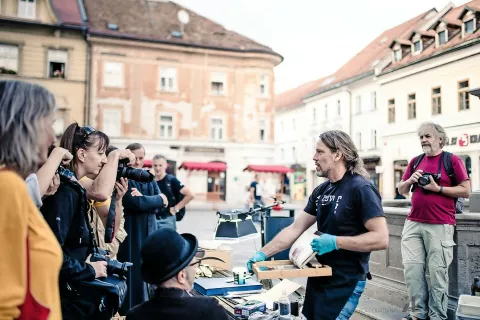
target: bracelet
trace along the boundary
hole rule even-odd
[[[440,188],[439,193],[442,194],[443,192],[443,186],[440,186]]]

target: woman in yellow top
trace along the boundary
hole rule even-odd
[[[27,319],[34,314],[36,316],[43,314],[45,319],[62,320],[59,291],[59,273],[62,262],[62,250],[53,233],[29,196],[24,180],[31,173],[35,172],[47,158],[48,148],[55,140],[53,125],[55,114],[55,100],[52,94],[42,87],[18,81],[0,81],[0,286],[0,319],[16,319],[20,317]],[[25,308],[29,301],[36,307],[32,309]]]

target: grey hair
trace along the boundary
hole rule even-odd
[[[319,137],[324,144],[329,148],[331,152],[336,152],[338,151],[342,153],[344,162],[347,169],[349,171],[353,174],[358,174],[369,180],[370,176],[364,165],[363,161],[360,157],[357,149],[353,141],[350,136],[346,133],[342,131],[338,130],[332,130],[321,133]]]
[[[158,154],[154,156],[152,160],[152,161],[157,160],[163,159],[166,160],[166,157],[162,155],[158,155]]]
[[[24,178],[37,170],[41,160],[39,157],[40,146],[39,139],[44,136],[41,133],[43,129],[41,121],[54,113],[56,104],[53,94],[46,89],[38,85],[19,81],[2,80],[0,83],[0,163],[14,170]]]
[[[445,131],[443,127],[441,125],[431,122],[424,122],[419,127],[417,132],[419,136],[423,134],[428,129],[434,129],[435,132],[437,137],[441,139],[440,145],[440,149],[444,147],[447,140],[447,136]]]

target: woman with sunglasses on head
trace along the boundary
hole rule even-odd
[[[41,211],[55,234],[63,249],[64,262],[60,274],[60,293],[62,300],[62,311],[65,319],[80,319],[89,316],[89,308],[88,297],[76,297],[75,283],[79,281],[89,281],[107,276],[107,263],[103,261],[91,262],[90,258],[93,251],[93,239],[89,223],[89,213],[91,209],[86,190],[78,181],[84,177],[94,180],[99,174],[107,163],[118,165],[118,160],[121,156],[119,151],[110,153],[107,160],[106,149],[109,144],[109,139],[102,131],[97,131],[90,127],[82,127],[73,122],[65,131],[60,142],[60,146],[70,151],[73,157],[67,168],[74,174],[71,180],[62,176],[60,186],[55,194],[45,199]],[[113,191],[116,174],[111,177],[113,181],[110,193]]]
[[[55,100],[52,94],[40,86],[18,81],[0,81],[0,283],[2,287],[0,291],[0,319],[10,319],[27,318],[33,314],[39,319],[62,319],[58,281],[58,276],[62,262],[61,248],[52,232],[28,194],[25,178],[39,168],[47,160],[48,148],[55,138],[53,127],[55,116]]]

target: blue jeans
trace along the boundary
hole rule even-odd
[[[161,228],[174,228],[172,229],[176,230],[176,216],[174,215],[169,216],[164,218],[157,218],[157,230]]]
[[[364,291],[366,283],[366,281],[362,280],[358,281],[357,285],[354,290],[352,294],[340,313],[336,320],[348,320],[353,314],[359,302],[359,300],[361,296]]]

